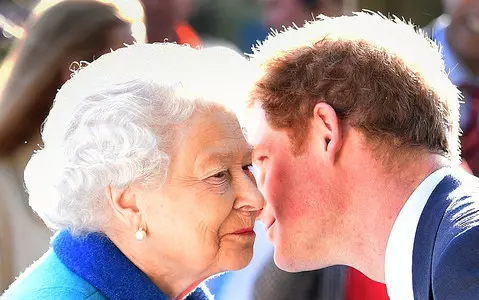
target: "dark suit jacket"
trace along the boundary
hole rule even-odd
[[[254,287],[254,300],[325,300],[343,300],[345,292],[345,283],[348,269],[344,266],[334,266],[318,270],[295,273],[289,273],[278,268],[275,264],[273,259],[271,259],[259,276]]]
[[[429,198],[419,220],[414,242],[412,275],[414,298],[422,300],[427,299],[444,300],[449,299],[460,300],[479,299],[479,178],[473,176],[461,171],[455,171],[442,179]]]

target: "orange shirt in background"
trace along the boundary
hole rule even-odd
[[[175,31],[177,35],[178,39],[178,44],[188,44],[193,48],[195,48],[201,46],[201,41],[194,29],[187,23],[185,22],[179,22],[175,27]]]

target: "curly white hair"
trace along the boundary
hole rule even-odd
[[[137,44],[111,52],[75,72],[72,77],[58,92],[54,104],[42,130],[43,148],[34,154],[25,171],[25,180],[31,206],[50,228],[57,230],[67,228],[74,232],[99,231],[106,220],[109,210],[104,194],[105,187],[124,188],[135,182],[145,183],[149,188],[152,182],[161,184],[167,172],[172,151],[177,143],[181,143],[181,136],[189,118],[197,111],[207,109],[213,105],[220,105],[231,108],[241,103],[247,95],[248,65],[244,57],[226,48],[195,49],[175,44],[163,43],[159,44]]]

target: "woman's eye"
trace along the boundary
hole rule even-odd
[[[217,173],[211,176],[213,178],[220,179],[224,179],[228,176],[228,172],[227,171],[223,171],[218,173]]]

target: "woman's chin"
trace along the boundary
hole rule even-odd
[[[245,249],[243,250],[239,253],[232,254],[231,256],[226,257],[221,261],[222,269],[226,271],[237,271],[242,269],[246,267],[251,261],[253,254],[253,250],[252,248],[250,249]]]

